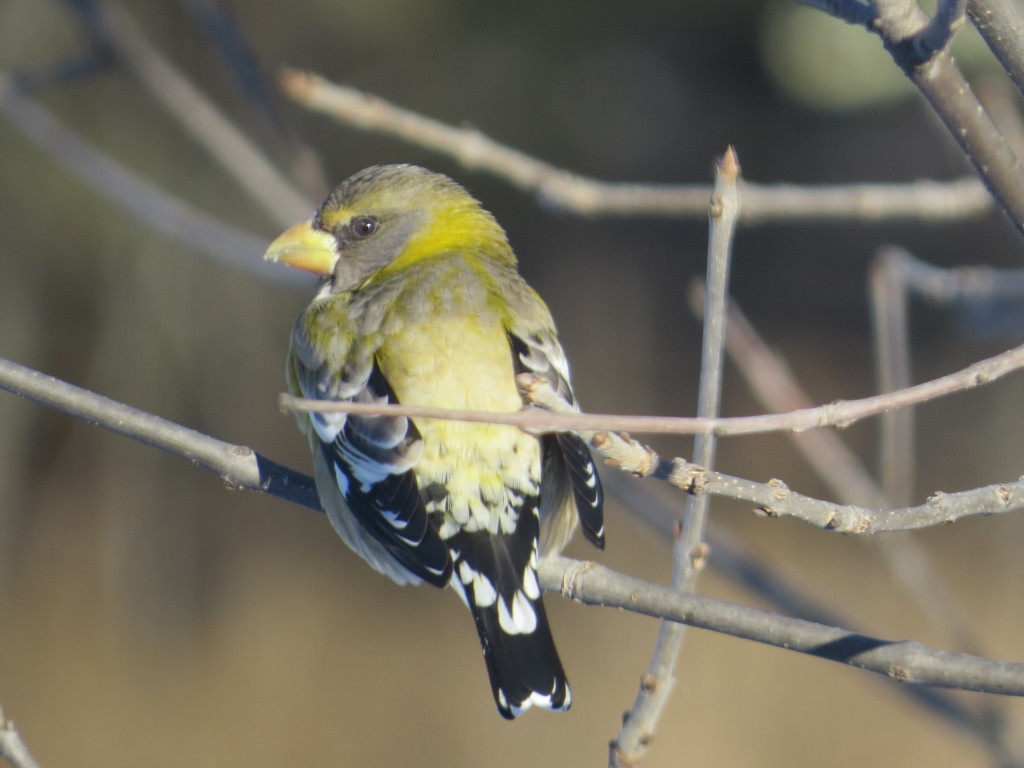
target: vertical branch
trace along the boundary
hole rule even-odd
[[[739,167],[735,153],[730,146],[717,166],[715,184],[710,209],[710,231],[708,257],[708,293],[705,312],[698,416],[715,417],[719,414],[724,347],[724,328],[732,241],[740,209],[738,187]],[[635,766],[645,753],[674,685],[674,669],[685,635],[685,625],[662,622],[655,648],[632,708],[626,715],[618,736],[610,746],[610,766]],[[709,498],[705,495],[688,496],[682,523],[677,527],[672,585],[675,589],[692,592],[707,553],[704,536]],[[693,461],[708,469],[713,465],[717,439],[711,434],[696,436]]]
[[[891,253],[884,251],[873,265],[870,276],[872,320],[879,394],[890,392],[910,386],[909,335],[906,291]],[[881,415],[880,476],[887,504],[896,507],[909,506],[915,470],[913,440],[913,409],[908,407],[889,411]]]

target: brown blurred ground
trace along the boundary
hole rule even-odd
[[[633,696],[657,631],[653,621],[547,599],[576,698],[570,714],[534,713],[511,725],[494,713],[472,624],[450,594],[397,588],[356,560],[317,516],[253,494],[232,493],[189,464],[0,394],[0,700],[44,766],[405,765],[434,766],[599,765]],[[833,182],[953,177],[965,164],[915,99],[895,101],[841,114],[822,112],[781,94],[758,53],[766,12],[759,2],[651,4],[625,12],[618,3],[331,2],[233,3],[241,28],[270,72],[283,64],[308,67],[444,120],[472,123],[499,139],[565,167],[602,178],[702,182],[727,142],[736,146],[747,176],[759,181]],[[275,407],[287,334],[308,293],[256,282],[137,226],[0,123],[0,354],[298,467],[309,461],[299,435]],[[472,188],[508,229],[528,277],[553,306],[584,405],[594,411],[692,413],[699,348],[698,327],[684,309],[685,285],[704,268],[703,222],[583,221],[547,214],[520,193],[419,150],[336,127],[288,105],[283,112],[334,182],[373,162],[414,161],[451,174]],[[679,684],[646,766],[955,766],[987,764],[974,742],[866,673],[712,634],[690,633]],[[872,385],[864,274],[875,246],[897,240],[933,263],[1018,265],[1020,242],[998,215],[979,223],[945,227],[790,226],[744,230],[738,237],[733,285],[738,299],[819,401],[870,394]],[[42,91],[43,103],[125,163],[218,216],[268,238],[278,230],[181,134],[126,74],[114,68]],[[950,647],[894,582],[869,544],[751,515],[738,505],[715,502],[714,519],[864,631]],[[1018,515],[964,522],[920,535],[986,655],[1024,659],[1024,520]],[[919,410],[920,472],[916,497],[1018,477],[1024,445],[1020,377]],[[34,73],[86,49],[78,28],[62,4],[45,0],[0,2],[0,61],[5,69]],[[131,2],[148,34],[261,142],[269,144],[180,2]],[[939,375],[1020,341],[1019,316],[997,333],[989,322],[969,333],[953,316],[915,309],[915,379]],[[782,437],[733,440],[720,446],[720,467],[754,479],[783,478],[797,491],[826,495]],[[605,563],[662,582],[671,568],[666,544],[613,507]],[[761,410],[730,369],[724,411],[734,414]],[[700,584],[705,594],[757,602],[711,569]],[[845,436],[872,463],[875,426],[864,424]],[[1005,709],[1020,738],[1024,703],[1008,699]],[[659,441],[664,450],[686,455],[688,442]]]

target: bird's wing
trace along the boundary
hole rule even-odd
[[[596,468],[586,443],[574,433],[560,432],[541,437],[543,453],[542,482],[542,512],[557,513],[564,503],[568,488],[572,489],[577,513],[585,536],[594,546],[604,549],[603,492]],[[560,345],[552,333],[543,330],[526,333],[509,332],[515,373],[528,372],[547,382],[558,395],[575,410],[579,410],[569,380],[568,364]]]
[[[333,413],[310,413],[310,423],[326,462],[351,513],[366,532],[374,539],[403,567],[419,579],[437,586],[447,586],[452,570],[451,559],[447,548],[430,522],[412,470],[422,454],[422,439],[414,423],[406,417]],[[293,337],[294,383],[305,398],[373,403],[396,403],[397,399],[371,353],[350,353],[345,364],[339,368],[328,364],[311,346],[300,325]]]

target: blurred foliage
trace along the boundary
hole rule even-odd
[[[321,518],[253,494],[230,494],[194,467],[5,395],[0,411],[0,701],[45,766],[384,765],[594,765],[602,762],[648,658],[657,625],[639,617],[547,600],[576,698],[569,714],[533,713],[510,726],[495,715],[471,622],[450,594],[395,587],[352,557]],[[224,3],[270,80],[283,64],[313,69],[439,119],[468,124],[559,166],[608,179],[703,182],[727,143],[736,147],[748,179],[813,183],[950,178],[967,171],[966,162],[917,98],[902,88],[883,100],[862,94],[897,78],[876,42],[832,19],[779,31],[780,6],[755,2],[479,3],[462,0],[256,0]],[[301,468],[309,465],[303,441],[275,405],[290,326],[309,294],[236,273],[145,229],[101,199],[0,122],[0,354]],[[375,162],[411,161],[451,174],[471,188],[507,227],[526,275],[553,307],[584,406],[595,411],[686,414],[694,409],[700,339],[683,299],[688,281],[703,272],[705,223],[578,219],[553,215],[495,179],[467,172],[422,150],[353,131],[276,100],[279,123],[257,116],[199,21],[197,1],[135,0],[126,4],[153,42],[276,158],[287,158],[294,138],[313,149],[331,183]],[[646,765],[656,768],[686,761],[726,765],[959,766],[984,762],[977,744],[865,673],[707,633],[692,633],[684,650],[680,683]],[[871,394],[873,383],[865,285],[867,264],[879,244],[897,241],[933,263],[1017,265],[1021,242],[999,214],[984,221],[946,226],[775,226],[738,233],[733,294],[819,402]],[[0,68],[29,78],[41,103],[117,159],[214,215],[270,239],[277,228],[177,127],[116,60],[91,58],[95,43],[69,1],[1,0]],[[949,646],[883,568],[870,544],[754,517],[738,505],[715,502],[713,515],[783,572],[870,633]],[[1024,521],[1018,514],[919,534],[987,655],[1021,659]],[[1019,476],[1024,434],[1018,418],[1021,382],[1014,378],[919,410],[920,498],[932,489],[956,490]],[[915,379],[934,377],[1019,342],[1019,327],[963,337],[956,315],[914,309]],[[827,495],[782,436],[728,440],[719,451],[722,470],[760,480],[777,477],[805,493]],[[611,509],[606,564],[645,578],[665,580],[670,570],[668,547],[622,510]],[[882,74],[856,63],[839,43],[817,39],[833,31],[862,37]],[[726,414],[761,411],[731,370],[724,399]],[[866,423],[843,435],[871,465],[877,428]],[[755,600],[710,571],[701,590],[728,599]],[[824,43],[825,56],[786,63],[787,48],[801,41]],[[688,441],[658,440],[660,449],[686,456]],[[794,70],[818,75],[813,89],[789,79]],[[1008,701],[1007,716],[1021,726],[1022,702]]]

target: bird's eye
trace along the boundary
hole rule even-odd
[[[361,239],[368,237],[375,233],[379,227],[379,223],[376,218],[363,216],[354,219],[351,224],[351,229],[354,236]]]

